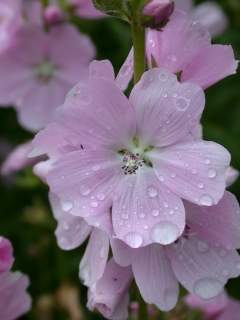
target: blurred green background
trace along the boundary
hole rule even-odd
[[[61,251],[57,246],[54,235],[55,225],[48,204],[47,189],[32,173],[29,168],[13,177],[1,178],[0,185],[0,234],[6,236],[13,242],[16,260],[14,267],[29,275],[31,280],[30,292],[33,298],[33,310],[22,319],[60,320],[101,319],[103,318],[95,314],[91,314],[85,309],[86,297],[86,291],[80,283],[78,276],[78,266],[84,248],[68,252]],[[207,104],[203,120],[204,135],[206,139],[213,140],[222,144],[232,153],[232,165],[240,171],[240,75],[238,74],[222,81],[207,91]],[[106,19],[95,21],[81,21],[77,18],[72,20],[81,31],[89,35],[97,47],[99,59],[110,59],[117,71],[126,57],[131,46],[131,39],[128,25],[115,19]],[[18,125],[15,112],[11,109],[0,109],[0,156],[2,161],[8,150],[30,138],[31,134],[25,131]],[[225,44],[232,44],[238,59],[240,59],[240,0],[222,0],[217,2],[222,5],[230,20],[229,28],[219,37],[213,41]],[[229,283],[228,290],[235,297],[240,299],[240,278]],[[240,181],[231,186],[232,191],[240,198]],[[84,318],[80,317],[80,312],[84,312]]]

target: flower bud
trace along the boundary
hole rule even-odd
[[[64,14],[60,7],[56,5],[50,5],[45,9],[44,14],[44,18],[47,24],[56,24],[62,22],[64,19]]]
[[[144,7],[143,14],[143,22],[144,26],[156,29],[162,28],[168,21],[174,10],[174,2],[171,0],[152,0]]]

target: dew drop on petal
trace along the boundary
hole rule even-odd
[[[201,253],[205,253],[209,251],[209,247],[207,243],[202,241],[199,241],[197,247],[199,252]]]
[[[152,212],[152,216],[156,217],[159,216],[159,210],[157,209],[153,209]]]
[[[193,290],[196,295],[203,299],[210,299],[216,296],[221,292],[223,288],[223,284],[219,281],[217,279],[209,278],[205,278],[197,281],[196,282],[194,285],[194,286]]]
[[[62,201],[61,204],[62,210],[66,212],[70,211],[73,207],[73,203],[70,201]]]
[[[82,187],[80,190],[80,192],[82,196],[86,196],[90,194],[90,190],[87,188]]]
[[[215,169],[210,169],[208,172],[208,177],[212,179],[214,179],[217,175],[217,173]]]
[[[199,200],[199,203],[204,206],[212,206],[214,202],[211,196],[206,194],[205,194],[201,196]]]
[[[178,227],[174,224],[170,222],[166,221],[164,221],[158,224],[153,227],[151,236],[153,241],[159,243],[163,245],[167,245],[173,243],[179,236],[179,231]]]
[[[148,192],[148,196],[151,198],[153,198],[157,197],[158,193],[158,191],[153,187],[149,187],[147,191]]]
[[[183,97],[179,97],[175,102],[176,108],[180,111],[186,111],[189,106],[189,100]]]
[[[103,193],[99,193],[97,196],[97,199],[101,201],[103,201],[105,199],[105,195]]]
[[[90,205],[92,206],[90,207],[97,208],[98,206],[98,202],[96,201],[92,201]]]
[[[126,235],[125,240],[128,245],[133,248],[138,248],[142,245],[143,241],[143,237],[140,234],[132,232]]]
[[[203,189],[204,188],[204,184],[203,183],[199,183],[198,186],[199,189]]]

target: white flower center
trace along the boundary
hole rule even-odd
[[[130,174],[136,174],[137,170],[141,167],[142,167],[145,162],[140,156],[139,153],[137,153],[135,154],[126,150],[127,151],[123,151],[123,164],[122,168],[124,171],[124,173],[125,175]]]
[[[36,66],[36,74],[39,80],[42,82],[46,83],[50,81],[53,77],[56,70],[56,65],[55,65],[51,62],[47,60],[44,61]]]

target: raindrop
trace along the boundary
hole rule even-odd
[[[197,249],[198,247],[198,251],[201,253],[205,253],[208,252],[209,248],[208,244],[204,242],[200,241],[198,243]]]
[[[169,78],[168,77],[167,73],[161,72],[159,76],[159,80],[164,81],[165,81]]]
[[[97,171],[100,170],[100,165],[94,165],[92,168],[93,171]]]
[[[210,169],[208,172],[208,177],[212,179],[216,177],[217,175],[217,173],[215,169]]]
[[[82,187],[80,190],[80,192],[82,196],[86,196],[90,194],[90,190],[88,188]]]
[[[212,206],[214,202],[211,196],[206,194],[205,194],[201,196],[199,200],[200,204],[204,206]]]
[[[95,208],[98,207],[98,202],[96,201],[92,201],[91,203],[91,207]]]
[[[198,186],[199,189],[203,189],[204,188],[204,184],[203,183],[199,183]]]
[[[152,209],[152,215],[155,217],[159,216],[159,212],[160,213],[158,209],[154,209],[153,211]]]
[[[203,279],[197,280],[195,284],[193,289],[195,294],[202,298],[203,299],[210,299],[216,296],[221,292],[223,288],[223,284],[219,281],[217,279],[209,278],[205,278]]]
[[[189,100],[183,97],[179,97],[175,102],[176,108],[180,111],[186,111],[189,106]]]
[[[158,193],[158,191],[153,187],[149,187],[148,190],[148,195],[150,198],[154,198],[157,197]]]
[[[174,224],[173,223],[166,221],[164,221],[158,224],[153,227],[151,236],[153,241],[159,243],[163,245],[167,245],[172,243],[177,239],[179,235],[179,231],[178,227]]]
[[[101,201],[103,201],[105,199],[105,195],[102,193],[101,193],[97,195],[97,199]]]
[[[73,203],[70,201],[62,201],[61,204],[62,210],[66,212],[70,211],[73,207]]]
[[[130,247],[134,248],[138,248],[142,245],[143,241],[143,237],[140,234],[132,232],[133,233],[128,233],[125,238],[126,242]]]

